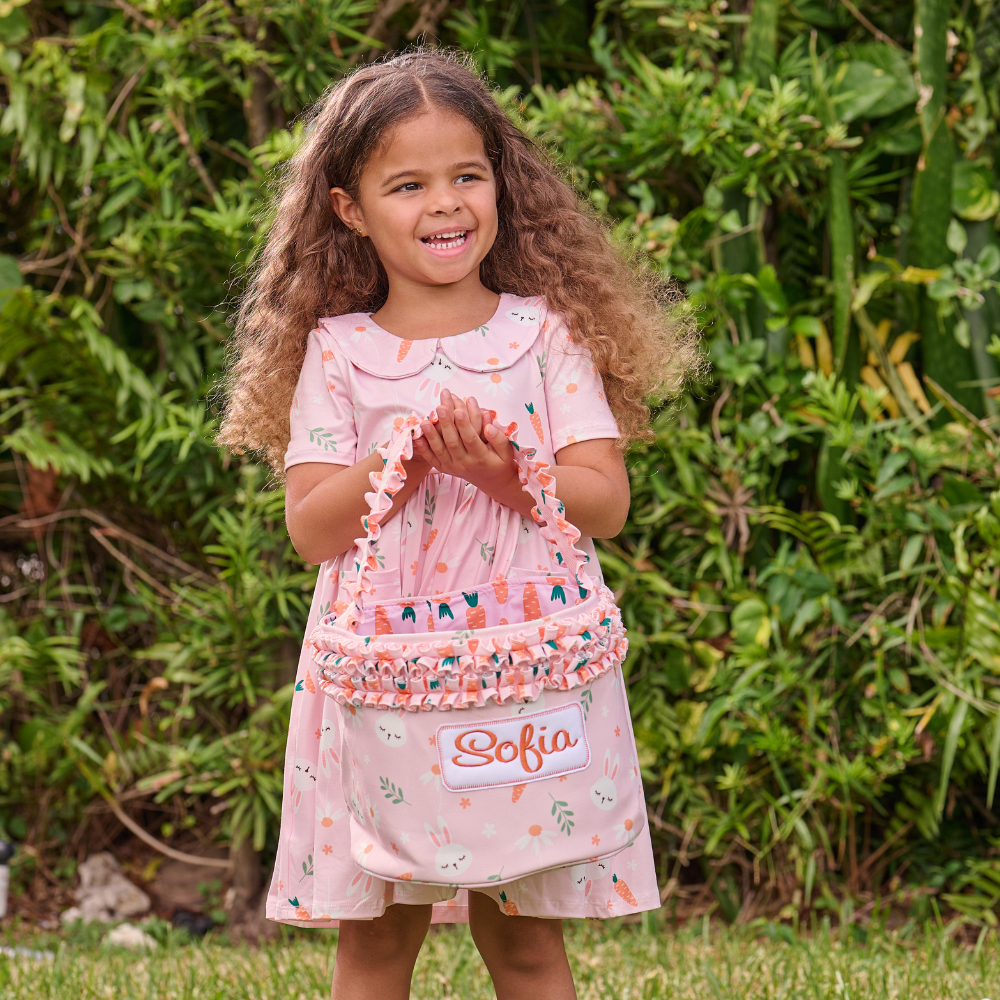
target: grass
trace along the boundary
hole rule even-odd
[[[874,935],[865,943],[840,941],[835,933],[822,932],[797,941],[787,929],[769,925],[754,932],[698,925],[663,933],[619,924],[574,922],[567,928],[567,943],[581,1000],[759,1000],[888,1000],[979,1000],[1000,997],[1000,949],[995,936],[984,939],[976,949],[962,946],[930,928],[909,943],[886,935]],[[77,939],[76,943],[38,936],[18,939],[19,946],[55,948],[54,960],[0,959],[0,1000],[327,1000],[337,935],[331,932],[297,933],[262,949],[236,948],[220,942],[182,943],[177,934],[165,934],[165,944],[152,956],[141,956]],[[460,997],[464,1000],[493,1000],[493,990],[466,927],[435,931],[428,937],[416,967],[412,997],[417,1000]]]

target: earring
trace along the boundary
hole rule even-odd
[[[363,234],[360,228],[355,228],[353,231],[358,235],[363,237]]]

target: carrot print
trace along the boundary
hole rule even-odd
[[[508,585],[503,574],[498,574],[492,585],[498,603],[502,605],[506,603],[508,596]]]
[[[540,608],[536,587],[534,583],[529,582],[525,584],[523,596],[523,606],[524,620],[529,621],[537,619],[541,617]]]
[[[427,617],[427,629],[430,633],[435,631],[434,624],[434,618],[432,613],[429,613]]]
[[[448,604],[444,602],[439,603],[438,615],[439,619],[443,619],[447,616],[449,619],[454,620],[454,616]]]
[[[508,901],[504,891],[501,890],[499,894],[502,902],[504,911],[507,915],[518,916],[519,912],[516,906],[512,901]]]
[[[412,346],[412,340],[401,340],[396,362],[401,363],[404,359]]]
[[[540,415],[535,412],[533,404],[525,404],[529,415],[530,421],[540,443],[544,445],[544,437],[542,423]]]
[[[463,592],[463,596],[468,606],[466,612],[467,624],[470,629],[482,628],[486,628],[486,615],[485,608],[478,605],[479,594],[475,593],[470,594]]]
[[[315,685],[310,673],[307,669],[307,671],[304,683],[305,689],[311,694],[315,694],[316,690]]]
[[[512,791],[512,803],[516,803],[522,795],[526,787],[526,784],[515,785]]]
[[[409,620],[416,624],[416,617],[412,604],[404,604],[401,617],[404,622]]]
[[[438,529],[435,528],[430,531],[427,542],[423,546],[423,551],[428,551],[431,545],[435,539],[438,533]]]
[[[618,895],[624,900],[634,906],[638,905],[637,899],[627,885],[623,880],[618,879],[617,875],[613,874],[612,878],[614,884],[614,888]]]
[[[387,611],[385,607],[381,605],[376,605],[375,610],[375,635],[391,634],[392,630]]]

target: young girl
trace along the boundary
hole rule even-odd
[[[356,549],[371,473],[383,469],[376,448],[386,443],[398,418],[427,415],[390,515],[383,518],[372,582],[381,596],[429,595],[490,582],[501,560],[534,570],[550,568],[549,548],[529,514],[534,502],[521,488],[508,439],[482,412],[494,409],[499,426],[519,424],[518,439],[554,468],[556,491],[598,574],[592,538],[615,536],[628,515],[629,486],[621,448],[647,433],[649,393],[674,389],[696,358],[690,335],[666,321],[653,288],[626,265],[531,142],[506,117],[486,85],[455,57],[419,50],[357,71],[321,99],[287,175],[259,263],[238,318],[232,383],[221,439],[236,451],[261,451],[286,479],[286,517],[291,540],[304,560],[321,565],[307,628],[350,601]],[[340,927],[333,998],[407,998],[413,965],[430,920],[467,921],[501,1000],[575,997],[562,939],[561,917],[617,917],[660,905],[647,830],[614,858],[616,871],[628,874],[626,890],[605,861],[558,869],[477,891],[377,880],[349,860],[348,811],[340,781],[340,730],[359,710],[342,707],[318,689],[308,645],[299,664],[290,723],[280,841],[267,906],[269,918],[299,926]],[[635,747],[627,721],[605,788],[638,780]],[[407,794],[440,795],[440,773],[435,764]],[[476,851],[489,852],[496,824],[485,823]],[[380,823],[378,803],[371,803],[370,820]]]

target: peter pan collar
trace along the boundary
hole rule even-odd
[[[333,337],[356,368],[384,378],[398,379],[416,374],[432,363],[439,351],[459,367],[474,372],[492,372],[508,368],[531,349],[538,336],[544,320],[545,306],[543,298],[528,298],[502,293],[495,315],[483,326],[456,336],[410,341],[396,336],[378,326],[368,314],[359,313],[321,319],[319,327]]]

